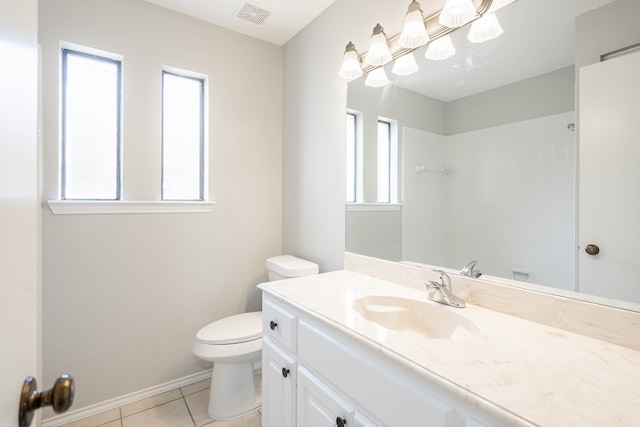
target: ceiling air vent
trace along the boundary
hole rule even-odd
[[[271,12],[268,11],[256,6],[249,3],[245,3],[241,8],[237,14],[237,17],[246,21],[259,25],[263,23],[269,16]]]

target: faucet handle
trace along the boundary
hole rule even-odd
[[[435,268],[434,272],[439,274],[440,282],[439,286],[446,287],[448,283],[449,285],[451,281],[451,280],[447,273],[442,270],[436,269]],[[445,282],[445,277],[447,282],[446,284]]]
[[[476,278],[477,278],[482,274],[480,270],[475,270],[475,265],[479,262],[476,260],[472,260],[464,266],[460,272],[460,275],[465,276]]]
[[[430,281],[426,281],[423,285],[426,289],[439,288],[441,288],[447,286],[440,282],[429,280]]]

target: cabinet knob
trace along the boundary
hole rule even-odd
[[[590,244],[585,247],[585,249],[586,253],[593,256],[598,254],[600,250],[598,246],[594,244]]]
[[[277,322],[276,322],[272,320],[269,325],[271,330],[275,330],[278,325]]]
[[[284,367],[282,369],[282,374],[284,378],[288,377],[288,375],[290,372],[290,370]]]
[[[337,427],[344,427],[347,423],[347,422],[344,418],[338,417],[336,419],[336,423]]]

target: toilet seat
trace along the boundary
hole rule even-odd
[[[256,340],[262,337],[262,312],[254,312],[239,314],[224,318],[209,324],[199,330],[196,335],[196,340],[203,344],[214,345],[237,344]]]
[[[221,319],[203,327],[197,332],[193,352],[196,356],[206,361],[219,362],[247,362],[260,360],[262,345],[262,311],[239,314]]]

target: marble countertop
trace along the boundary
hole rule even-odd
[[[451,310],[473,322],[481,330],[479,335],[461,340],[427,339],[412,333],[390,331],[364,319],[352,309],[354,301],[365,296],[387,295],[427,302],[427,292],[348,271],[338,271],[323,274],[260,284],[261,289],[326,322],[389,355],[437,384],[446,388],[475,405],[512,425],[531,426],[637,426],[640,422],[640,352],[630,349],[469,304],[461,309],[436,304],[441,310]]]

